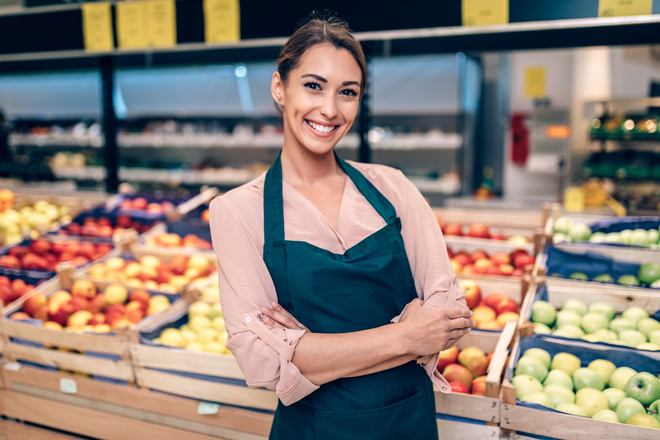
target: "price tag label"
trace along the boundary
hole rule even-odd
[[[217,414],[221,405],[217,403],[205,402],[200,402],[199,406],[198,407],[198,414],[203,415],[212,415]]]
[[[564,198],[564,207],[565,211],[572,212],[583,212],[585,207],[585,190],[581,187],[569,187],[565,189]]]
[[[205,41],[208,43],[232,42],[240,40],[240,12],[238,0],[204,0],[203,4],[205,28]]]
[[[534,66],[525,68],[524,73],[524,96],[531,98],[544,98],[547,96],[546,85],[547,81],[546,68],[543,66]]]
[[[9,371],[16,371],[20,370],[22,366],[20,363],[16,362],[10,362],[6,364],[5,364],[4,368]]]
[[[77,394],[77,386],[75,381],[70,379],[62,378],[60,380],[60,389],[63,393],[72,394]]]
[[[650,15],[652,12],[652,0],[599,0],[598,17],[605,17],[632,16],[637,15]]]
[[[505,24],[509,22],[509,0],[462,0],[461,4],[462,22],[463,26],[483,26]]]
[[[146,2],[120,2],[116,4],[117,35],[118,39],[118,44],[120,48],[143,48],[148,47],[149,43],[147,26],[148,24],[146,14]]]
[[[94,51],[110,50],[114,48],[112,23],[110,2],[100,2],[98,3],[85,3],[81,6],[83,25],[83,35],[85,50]]]
[[[174,0],[158,0],[145,2],[146,6],[147,27],[149,44],[154,47],[164,47],[176,45],[176,16]]]

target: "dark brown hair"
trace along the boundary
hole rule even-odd
[[[367,83],[367,68],[365,56],[360,43],[355,37],[345,21],[328,11],[319,12],[314,10],[302,23],[282,48],[278,61],[278,71],[283,82],[286,83],[289,73],[299,65],[301,57],[313,46],[321,44],[329,44],[338,49],[345,49],[353,56],[361,71],[360,98],[363,94]]]

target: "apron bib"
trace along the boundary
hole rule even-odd
[[[281,163],[279,156],[266,175],[264,190],[264,260],[276,287],[279,303],[313,332],[342,333],[364,330],[385,325],[417,296],[413,278],[400,231],[401,223],[392,204],[356,169],[337,157],[338,164],[387,223],[384,227],[341,254],[335,254],[302,241],[285,241],[284,233]],[[339,379],[323,385],[311,394],[289,406],[278,404],[269,438],[277,440],[378,440],[410,438],[434,440],[438,438],[432,384],[426,373],[414,360],[404,365],[365,376]]]

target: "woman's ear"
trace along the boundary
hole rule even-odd
[[[283,105],[283,86],[281,78],[279,72],[275,71],[273,75],[271,83],[271,93],[274,100],[279,106]]]

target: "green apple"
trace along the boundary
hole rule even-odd
[[[574,392],[570,389],[561,385],[555,384],[550,384],[544,387],[544,392],[550,396],[554,403],[554,407],[562,403],[575,403],[575,396]]]
[[[625,286],[639,286],[639,282],[638,278],[634,275],[630,274],[620,276],[617,280],[617,284]]]
[[[632,306],[623,311],[621,317],[629,320],[633,322],[637,325],[640,320],[649,317],[648,312],[644,308],[637,306]]]
[[[619,233],[617,232],[611,232],[606,234],[604,241],[606,243],[618,244],[622,244],[622,239]]]
[[[643,343],[647,342],[646,336],[642,333],[637,330],[631,329],[624,329],[619,332],[619,341],[624,345],[631,347],[636,347]]]
[[[539,322],[535,322],[534,324],[533,322],[533,327],[534,333],[539,334],[548,334],[552,333],[552,330],[545,324]]]
[[[660,345],[660,329],[658,330],[652,330],[648,336],[649,342],[653,343],[657,345]]]
[[[640,402],[633,398],[626,397],[621,400],[617,406],[616,413],[621,423],[625,423],[628,419],[635,414],[646,414],[646,411],[644,407]]]
[[[568,234],[573,224],[573,222],[570,218],[562,216],[554,220],[553,225],[553,231],[556,232],[561,232],[567,234]]]
[[[557,314],[556,308],[550,303],[546,301],[540,300],[533,303],[532,305],[531,322],[537,322],[542,323],[548,326],[552,326],[554,324]]]
[[[572,225],[570,229],[568,234],[571,238],[573,242],[579,242],[588,241],[591,236],[592,232],[590,227],[586,224],[577,222]]]
[[[550,367],[552,358],[550,354],[545,350],[537,347],[527,349],[523,354],[522,357],[529,356],[533,357],[541,361],[545,366],[548,370]]]
[[[606,385],[609,381],[610,377],[617,368],[615,364],[608,360],[604,359],[596,359],[589,363],[588,368],[593,370],[597,372],[602,378]]]
[[[660,381],[653,375],[647,372],[641,372],[632,376],[628,381],[624,389],[626,396],[638,400],[642,405],[647,406],[660,398]]]
[[[554,409],[561,412],[579,416],[587,417],[586,411],[581,407],[576,404],[570,403],[563,403],[559,405]]]
[[[593,278],[593,281],[597,282],[606,283],[614,283],[615,281],[613,277],[609,274],[605,273],[597,275]]]
[[[583,367],[578,369],[574,372],[572,376],[575,390],[578,391],[584,388],[593,388],[602,391],[605,387],[605,382],[599,373],[593,369],[587,367]]]
[[[570,324],[565,324],[555,330],[554,330],[552,334],[563,337],[579,339],[585,336],[584,332],[579,326]]]
[[[556,327],[560,328],[565,325],[569,325],[580,326],[582,319],[581,315],[571,310],[560,310],[556,316]]]
[[[630,242],[630,238],[632,234],[633,231],[630,229],[625,229],[619,232],[620,239],[622,244],[629,244]]]
[[[610,321],[613,319],[616,312],[614,306],[606,302],[602,302],[598,301],[600,302],[595,302],[590,305],[588,311],[591,312],[600,313],[606,316],[606,318]]]
[[[573,381],[571,376],[563,370],[556,369],[549,371],[547,376],[543,383],[546,388],[549,385],[560,385],[573,391]]]
[[[652,230],[648,230],[648,232],[649,240],[650,244],[657,244],[660,239],[660,231],[655,229],[650,229]]]
[[[650,317],[640,319],[637,323],[637,329],[643,333],[649,339],[652,331],[656,330],[660,330],[660,322]]]
[[[552,243],[556,244],[561,243],[568,243],[572,242],[572,241],[571,237],[567,234],[559,232],[557,232],[553,234],[552,239]]]
[[[537,379],[531,376],[527,375],[516,375],[511,379],[511,383],[512,383],[516,390],[516,396],[519,400],[524,395],[534,392],[543,391],[543,386],[541,382]]]
[[[551,370],[561,370],[565,372],[572,377],[573,372],[581,367],[581,363],[580,359],[576,356],[570,353],[565,352],[561,352],[554,355],[551,365]]]
[[[647,413],[653,416],[657,419],[656,420],[660,421],[660,399],[655,401],[648,406]]]
[[[609,324],[610,329],[618,334],[625,329],[636,329],[636,324],[626,318],[618,317],[611,320]]]
[[[587,281],[590,279],[589,278],[585,273],[581,272],[574,272],[569,275],[570,280],[571,279],[583,281]]]
[[[649,235],[647,230],[641,229],[634,229],[630,235],[629,244],[633,246],[648,247],[650,243]]]
[[[660,280],[660,263],[656,262],[648,262],[640,265],[639,269],[637,274],[641,282],[652,286],[656,281]]]
[[[646,414],[635,414],[629,418],[626,422],[626,424],[639,426],[656,429],[660,429],[660,422],[656,420],[653,416]]]
[[[582,388],[576,392],[576,404],[584,409],[588,417],[591,417],[599,411],[605,409],[609,409],[609,401],[605,394],[601,390],[590,388]]]
[[[551,408],[555,409],[555,404],[551,396],[545,392],[541,391],[539,392],[534,392],[524,395],[521,400],[526,402],[539,404]]]
[[[616,388],[607,388],[602,392],[608,397],[610,409],[615,410],[620,400],[621,400],[626,396],[624,391],[620,389]]]
[[[611,375],[608,383],[610,388],[617,388],[625,391],[626,385],[629,379],[637,373],[637,371],[631,368],[626,366],[622,366],[617,368]]]
[[[594,419],[603,421],[619,423],[618,417],[617,416],[615,412],[609,409],[604,409],[594,414],[592,418]]]
[[[605,242],[606,236],[606,234],[602,232],[596,232],[594,233],[593,233],[589,240],[592,243],[601,243]]]
[[[543,362],[536,358],[532,356],[522,356],[518,361],[515,371],[515,375],[527,375],[531,376],[535,378],[541,382],[545,379],[548,373],[548,369]]]
[[[612,343],[618,340],[618,336],[617,333],[609,329],[598,329],[594,334],[602,339],[603,342],[607,342]]]
[[[582,318],[581,322],[581,326],[587,334],[595,333],[598,329],[607,328],[609,323],[608,319],[602,314],[594,312],[590,312],[585,314]]]
[[[561,307],[561,310],[570,310],[575,312],[582,316],[587,312],[587,308],[586,304],[581,300],[576,298],[572,298],[565,301]]]

